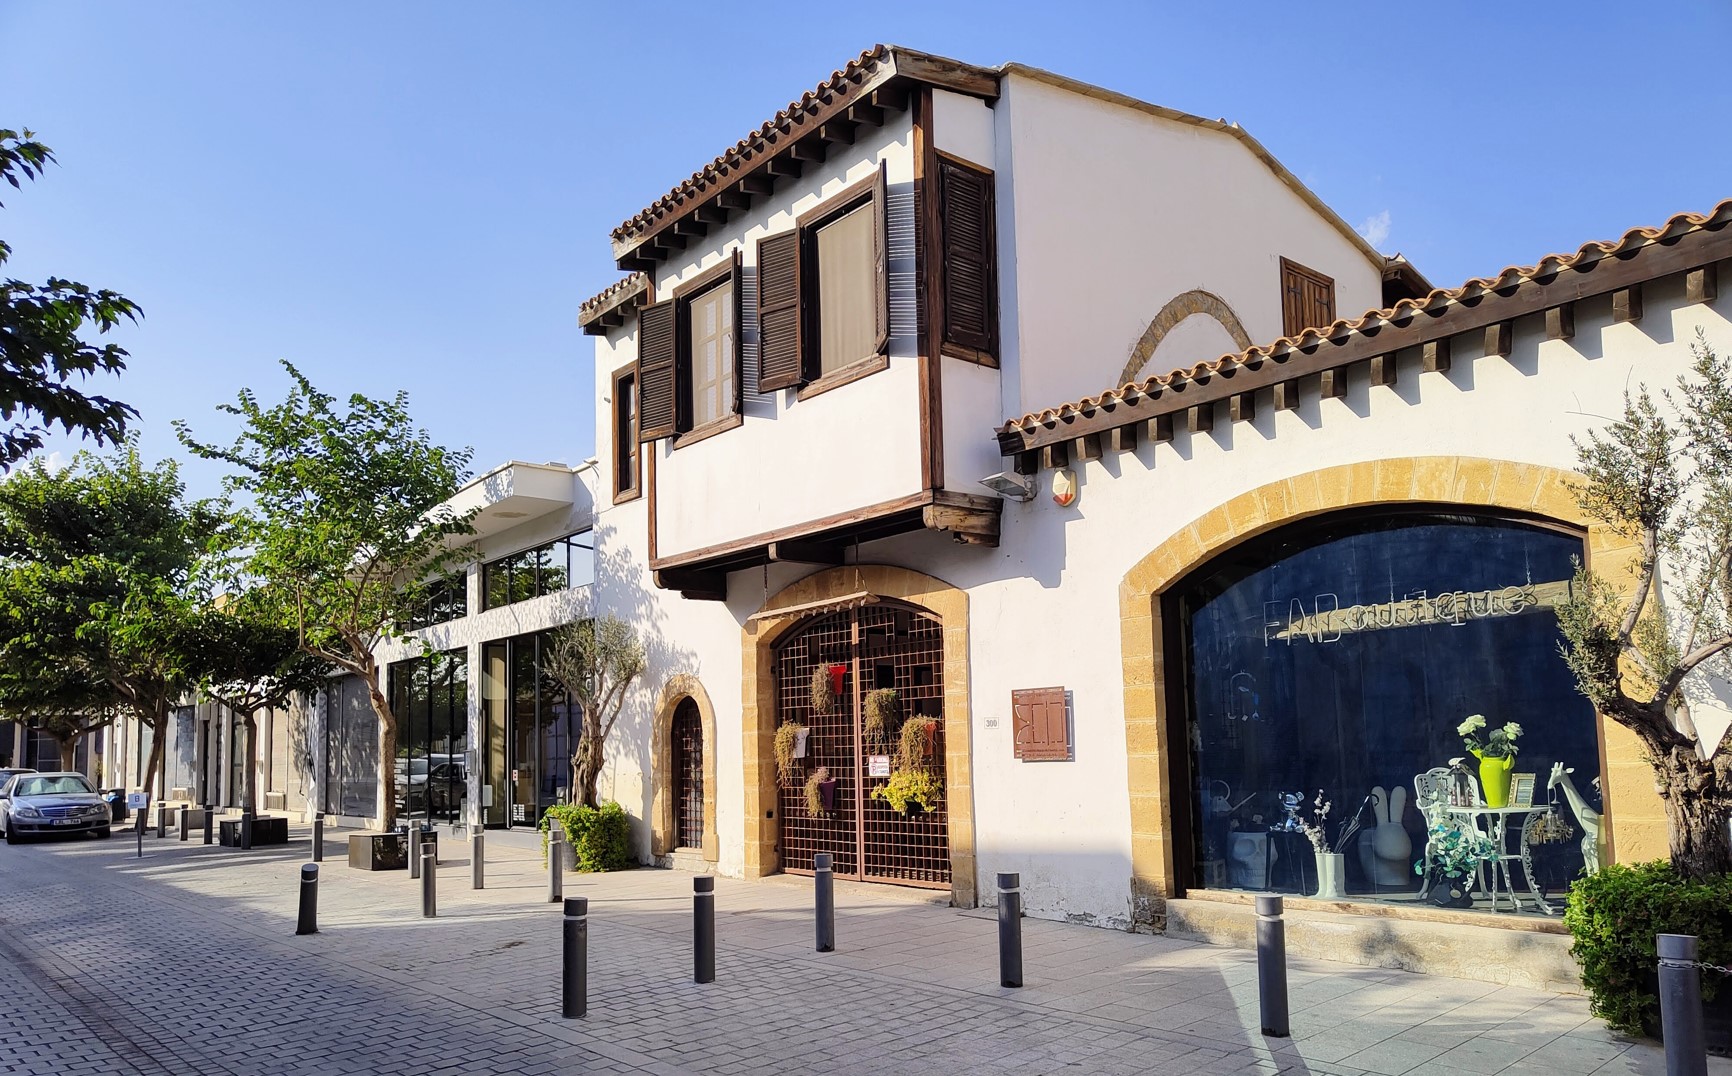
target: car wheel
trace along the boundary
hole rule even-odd
[[[24,837],[20,834],[12,827],[7,827],[5,831],[5,841],[9,844],[19,844],[24,842]]]
[[[111,827],[103,827],[94,831],[97,838],[102,839],[108,839],[111,835]]]

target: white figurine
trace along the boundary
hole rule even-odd
[[[1561,761],[1554,765],[1548,784],[1548,791],[1561,787],[1572,811],[1583,831],[1581,845],[1586,873],[1591,874],[1597,873],[1600,868],[1599,839],[1602,815],[1587,804],[1576,789],[1568,775],[1573,773],[1573,768],[1566,768]]]
[[[1388,791],[1382,786],[1375,786],[1371,791],[1372,806],[1376,822],[1375,828],[1362,833],[1358,839],[1358,850],[1362,869],[1369,881],[1381,888],[1408,888],[1414,880],[1411,867],[1412,841],[1402,822],[1406,806],[1407,789],[1400,786]]]

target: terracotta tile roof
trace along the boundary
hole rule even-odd
[[[731,179],[731,174],[763,152],[774,152],[779,135],[820,107],[847,84],[859,82],[877,73],[879,65],[889,58],[891,49],[879,43],[868,49],[799,98],[663,196],[613,230],[610,236],[619,242],[652,226],[657,220],[692,198],[701,196],[716,183]]]
[[[1326,327],[1305,329],[1299,334],[1168,373],[1130,382],[1100,394],[1005,420],[999,432],[1029,431],[1144,397],[1158,397],[1169,388],[1179,388],[1188,382],[1204,383],[1217,374],[1228,376],[1241,367],[1256,369],[1266,360],[1317,347],[1320,343],[1407,320],[1419,312],[1435,313],[1452,303],[1471,303],[1490,293],[1504,293],[1536,278],[1546,278],[1568,269],[1590,265],[1609,257],[1626,255],[1650,244],[1668,241],[1698,229],[1721,227],[1732,222],[1732,199],[1726,199],[1706,214],[1679,213],[1658,227],[1632,229],[1617,240],[1585,243],[1576,253],[1547,255],[1532,266],[1511,266],[1488,278],[1474,278],[1455,288],[1433,290],[1423,298],[1399,301],[1389,308],[1372,310],[1354,320],[1338,320]]]
[[[651,280],[645,272],[634,272],[621,279],[594,296],[580,303],[578,320],[580,327],[587,328],[604,314],[642,294],[647,294],[651,287]]]

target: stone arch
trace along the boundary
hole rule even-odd
[[[766,876],[779,870],[776,774],[773,747],[776,718],[775,679],[771,668],[775,642],[815,612],[814,605],[864,592],[917,606],[938,618],[943,625],[945,762],[953,904],[972,908],[977,901],[975,835],[973,818],[968,607],[966,592],[939,579],[908,569],[887,565],[850,565],[822,570],[794,582],[768,598],[758,612],[789,609],[788,615],[761,617],[746,624],[742,636],[743,680],[742,684],[745,844],[746,876]]]
[[[1578,474],[1542,465],[1469,457],[1437,456],[1388,459],[1336,466],[1269,483],[1232,498],[1176,531],[1133,565],[1120,584],[1120,626],[1132,850],[1132,915],[1139,925],[1164,927],[1165,901],[1176,893],[1176,834],[1170,831],[1174,795],[1169,768],[1169,751],[1173,749],[1165,666],[1166,640],[1160,606],[1162,596],[1189,573],[1233,546],[1290,523],[1346,509],[1404,504],[1452,505],[1526,513],[1578,528],[1586,533],[1589,562],[1599,574],[1610,580],[1634,579],[1623,570],[1640,554],[1635,544],[1582,513],[1570,488]],[[1602,717],[1605,787],[1609,832],[1616,832],[1622,862],[1666,855],[1665,815],[1634,734]]]
[[[650,816],[652,854],[659,857],[671,854],[675,847],[673,790],[675,781],[672,727],[675,712],[681,702],[689,697],[696,705],[702,726],[704,792],[702,854],[707,863],[714,864],[720,858],[716,824],[716,723],[714,706],[697,676],[677,672],[668,678],[657,698],[652,735],[652,802]]]
[[[1117,383],[1121,385],[1134,380],[1153,355],[1161,342],[1180,322],[1193,315],[1208,316],[1220,324],[1241,351],[1251,349],[1253,342],[1235,311],[1221,297],[1202,289],[1192,289],[1169,300],[1151,322],[1133,349]]]

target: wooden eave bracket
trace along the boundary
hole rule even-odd
[[[994,547],[999,545],[1002,501],[989,501],[985,504],[933,503],[922,508],[922,521],[927,529],[950,532],[958,543]]]
[[[624,324],[644,304],[650,292],[650,283],[647,278],[623,289],[600,306],[579,313],[579,325],[584,335],[602,335]]]
[[[725,601],[727,596],[727,579],[725,573],[684,569],[664,569],[653,572],[654,583],[660,589],[680,591],[682,597],[690,600]]]

